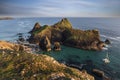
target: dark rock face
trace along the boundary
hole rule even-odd
[[[23,33],[18,33],[17,36],[18,36],[18,40],[16,41],[20,42],[18,41],[23,42],[25,41],[25,40],[23,36]]]
[[[34,36],[36,35],[32,34],[31,35],[27,41],[28,41],[33,44],[39,44],[40,40],[39,36]]]
[[[105,43],[103,41],[99,41],[99,43],[97,45],[100,51],[101,50],[102,50],[103,47],[105,47]]]
[[[51,45],[50,41],[47,36],[46,36],[42,38],[39,43],[39,47],[43,50],[47,51],[51,51]]]
[[[93,73],[100,77],[104,77],[104,72],[100,70],[97,69],[93,69]]]
[[[29,33],[33,33],[35,31],[40,29],[41,27],[39,23],[38,22],[36,23],[35,24],[33,28]]]
[[[54,48],[52,48],[56,51],[60,51],[61,49],[60,43],[58,42],[54,42]]]
[[[51,40],[53,43],[57,41],[57,42],[61,42],[63,37],[62,34],[62,32],[60,30],[52,29],[51,34]]]
[[[63,44],[69,46],[79,48],[90,50],[102,50],[102,46],[100,46],[101,42],[100,44],[101,40],[100,42],[99,31],[97,30],[89,30],[85,31],[81,30],[76,29],[78,30],[74,29],[67,29],[69,30],[66,29],[63,33],[63,35],[64,39]]]
[[[110,40],[108,39],[106,39],[105,42],[107,44],[111,44]]]

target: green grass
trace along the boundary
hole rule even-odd
[[[72,25],[68,19],[66,18],[63,19],[59,22],[53,25],[55,26],[62,30],[67,28],[68,29],[72,29]]]
[[[35,35],[41,32],[42,31],[46,30],[46,29],[51,27],[47,25],[46,25],[45,25],[41,27],[41,29],[34,31],[33,34],[35,34]]]
[[[25,79],[23,80],[34,80],[36,78],[38,80],[48,80],[51,76],[53,74],[57,73],[57,74],[62,73],[66,76],[63,76],[67,79],[73,78],[76,79],[83,79],[85,78],[81,76],[85,74],[83,74],[79,71],[78,70],[67,67],[64,65],[59,63],[54,59],[53,58],[46,55],[40,54],[35,54],[23,52],[15,52],[11,53],[10,51],[6,51],[5,54],[1,53],[0,54],[0,79],[3,80],[9,80],[14,79],[21,80]],[[84,75],[88,75],[91,80],[93,80],[93,77],[92,77],[87,74]],[[33,76],[36,75],[35,77]],[[22,73],[23,72],[25,73]]]

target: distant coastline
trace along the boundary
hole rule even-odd
[[[14,18],[11,17],[0,17],[0,20],[10,20]]]

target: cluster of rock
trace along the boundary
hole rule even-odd
[[[6,50],[15,51],[19,52],[17,51],[21,52],[25,52],[23,51],[30,53],[32,51],[31,48],[30,48],[27,46],[21,44],[17,44],[9,42],[4,41],[0,41],[0,50]]]
[[[51,45],[52,46],[50,41],[47,36],[45,36],[40,40],[39,45],[40,49],[44,50],[45,51],[51,51],[52,50],[51,47],[52,49]],[[54,45],[53,50],[56,51],[60,51],[61,49],[60,43],[58,42],[54,42]]]
[[[44,50],[49,51],[51,50],[51,44],[54,44],[54,50],[61,50],[59,42],[60,43],[62,43],[64,45],[78,48],[90,50],[102,50],[103,48],[106,44],[107,43],[111,43],[108,40],[104,42],[100,40],[100,36],[99,31],[95,29],[96,30],[85,30],[85,31],[77,29],[73,29],[71,24],[68,20],[67,18],[63,18],[61,21],[51,26],[46,25],[42,26],[38,23],[36,23],[33,29],[29,32],[31,35],[29,39],[27,40],[31,43],[35,44],[39,44],[40,48]]]

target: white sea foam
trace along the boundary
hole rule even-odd
[[[120,37],[115,37],[119,40],[120,40]]]
[[[108,48],[107,47],[103,47],[103,50],[108,50]]]
[[[18,22],[18,25],[21,27],[26,27],[24,22],[20,21],[22,22]]]
[[[114,37],[103,35],[100,36],[102,37],[113,40],[120,41],[120,37]]]

